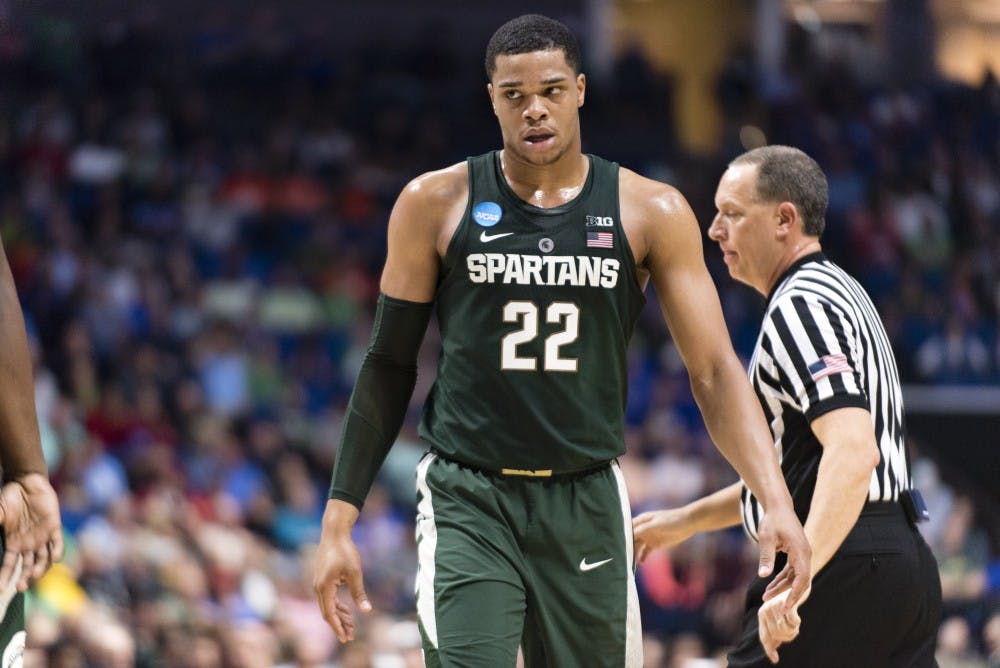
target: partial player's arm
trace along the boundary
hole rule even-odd
[[[655,287],[666,322],[690,376],[692,389],[711,437],[720,451],[734,467],[767,511],[759,533],[761,556],[759,572],[764,577],[772,572],[775,549],[786,551],[795,574],[794,593],[802,594],[808,585],[810,551],[783,478],[762,412],[743,369],[732,348],[716,290],[704,263],[700,230],[694,215],[684,198],[673,188],[636,176],[623,182],[623,218],[628,198],[629,216],[641,216],[642,247],[646,252],[641,262],[648,271]]]
[[[633,529],[636,559],[641,564],[652,550],[674,546],[697,533],[722,529],[739,524],[741,520],[740,509],[741,483],[737,482],[710,495],[697,500],[679,508],[658,510],[639,514],[633,521]]]
[[[342,643],[354,638],[354,623],[349,609],[337,600],[337,588],[345,584],[359,609],[367,612],[372,608],[364,591],[360,556],[350,535],[370,487],[402,425],[415,384],[417,355],[431,315],[433,295],[439,272],[441,235],[465,204],[465,169],[452,168],[420,176],[406,187],[397,200],[389,219],[387,258],[381,281],[381,291],[370,344],[348,405],[323,522],[314,575],[314,587],[322,613]]]
[[[31,361],[22,313],[13,278],[4,250],[0,244],[0,368],[0,377],[4,378],[4,390],[0,395],[0,463],[3,469],[3,485],[0,489],[0,520],[6,536],[6,544],[0,569],[0,589],[5,588],[14,574],[19,556],[23,563],[16,587],[22,592],[61,557],[63,548],[61,524],[56,494],[48,480],[47,467],[42,453],[35,406]]]

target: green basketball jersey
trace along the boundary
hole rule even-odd
[[[627,392],[627,345],[644,301],[631,251],[620,221],[618,165],[591,155],[587,181],[577,197],[563,206],[544,210],[524,202],[512,191],[501,171],[498,151],[468,159],[470,191],[468,207],[448,247],[435,299],[443,346],[437,376],[427,401],[419,434],[440,454],[484,469],[551,469],[557,472],[581,469],[624,453],[624,414]]]

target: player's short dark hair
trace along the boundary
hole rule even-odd
[[[767,202],[790,202],[796,206],[803,221],[803,228],[807,235],[819,237],[825,228],[825,214],[828,203],[828,183],[824,173],[816,161],[798,148],[780,145],[770,145],[751,150],[733,160],[730,165],[750,164],[759,166],[756,193],[759,200]]]
[[[562,50],[567,62],[577,75],[581,70],[581,56],[578,41],[572,31],[563,23],[539,14],[526,14],[513,19],[499,27],[491,38],[486,48],[485,67],[488,78],[492,79],[496,69],[496,57],[503,55],[513,55],[538,51]]]

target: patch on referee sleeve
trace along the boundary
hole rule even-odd
[[[848,362],[846,356],[842,353],[835,353],[822,356],[820,359],[808,365],[808,370],[813,380],[816,381],[824,377],[835,374],[846,373],[852,373],[853,369]]]

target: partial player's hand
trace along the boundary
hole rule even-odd
[[[759,636],[762,645],[771,663],[776,663],[780,660],[777,649],[780,645],[791,641],[798,636],[801,624],[801,619],[798,613],[798,608],[808,597],[810,591],[808,587],[802,598],[796,601],[788,599],[789,593],[788,589],[766,601],[758,610]]]
[[[768,601],[789,589],[792,585],[795,575],[795,571],[790,564],[786,564],[785,568],[768,584],[762,597],[762,601]]]
[[[811,582],[811,549],[800,523],[790,506],[767,510],[759,528],[759,539],[760,557],[758,575],[763,578],[768,577],[773,571],[776,551],[784,552],[788,555],[787,565],[777,578],[789,583],[790,592],[785,603],[785,613],[789,612],[793,604],[803,596]]]
[[[5,534],[5,548],[0,566],[0,590],[4,590],[15,576],[18,558],[22,558],[22,566],[16,584],[17,590],[22,592],[44,575],[51,565],[63,556],[63,541],[60,515],[57,496],[47,477],[39,473],[30,473],[15,477],[0,486],[0,522]]]
[[[693,533],[682,509],[667,509],[642,513],[633,519],[633,531],[636,563],[642,563],[653,550],[674,546],[689,538]]]
[[[345,643],[355,639],[355,623],[350,608],[338,599],[339,588],[346,585],[356,607],[365,614],[373,609],[364,590],[360,555],[350,536],[350,524],[346,526],[327,521],[333,509],[328,505],[324,518],[323,530],[317,552],[313,585],[323,617],[331,627],[340,642]],[[330,500],[329,504],[342,503]]]

